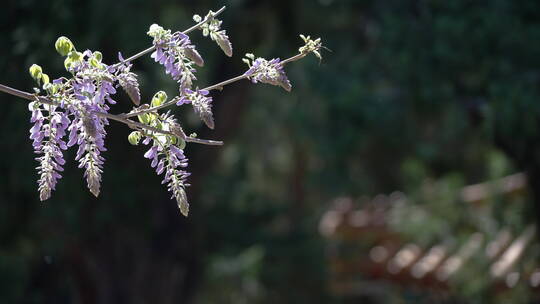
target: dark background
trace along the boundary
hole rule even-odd
[[[290,94],[277,87],[243,81],[213,93],[216,130],[206,130],[187,106],[175,111],[188,132],[196,132],[202,138],[225,140],[225,147],[188,145],[186,152],[190,160],[190,217],[184,218],[144,157],[144,147],[133,147],[126,141],[129,129],[112,121],[108,129],[106,160],[101,195],[97,200],[87,190],[80,170],[72,160],[51,199],[41,204],[38,198],[34,157],[28,135],[30,124],[26,101],[0,94],[0,303],[325,303],[345,301],[327,289],[328,270],[325,258],[325,243],[318,231],[318,221],[332,199],[341,196],[372,196],[397,190],[413,193],[427,180],[442,180],[456,188],[521,171],[528,173],[531,198],[512,212],[492,214],[499,221],[517,228],[537,219],[537,206],[540,202],[540,90],[540,1],[395,0],[215,1],[59,1],[10,0],[2,2],[0,13],[0,82],[29,92],[34,85],[27,72],[30,65],[37,62],[53,79],[65,75],[62,58],[53,50],[57,36],[67,35],[79,49],[100,50],[106,63],[116,62],[118,50],[126,57],[148,47],[152,41],[145,33],[153,22],[176,31],[192,26],[191,16],[229,6],[220,17],[233,45],[234,57],[226,58],[214,43],[197,32],[190,35],[207,63],[197,74],[200,87],[236,76],[246,69],[240,58],[248,52],[268,58],[293,56],[302,43],[298,33],[320,37],[331,52],[323,51],[323,62],[312,56],[285,67],[294,89]],[[148,56],[134,62],[145,101],[162,88],[171,96],[176,92],[174,84]],[[131,109],[128,97],[122,91],[116,98],[121,102],[110,112],[119,113]],[[462,209],[444,209],[450,218],[459,219]],[[73,159],[75,151],[69,151],[66,159]]]

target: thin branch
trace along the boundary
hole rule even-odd
[[[163,130],[150,126],[129,119],[123,114],[117,115],[101,112],[92,112],[96,115],[100,117],[117,121],[123,123],[127,125],[131,128],[137,128],[144,129],[155,132],[168,135],[176,136],[178,135],[171,133],[173,132]],[[26,92],[15,89],[5,85],[0,84],[0,91],[7,93],[14,96],[33,101],[37,99],[42,103],[52,105],[56,105],[56,103],[43,96],[39,96]],[[208,145],[223,145],[223,141],[217,141],[194,138],[195,137],[189,137],[182,133],[183,140],[190,142]]]
[[[210,18],[207,18],[206,18],[197,24],[182,32],[185,34],[189,34],[188,33],[199,28],[204,24],[211,18],[213,18],[221,14],[226,8],[226,6],[221,7],[218,11],[214,12]]]
[[[22,91],[15,89],[5,85],[0,84],[0,91],[19,97],[25,99],[33,101],[36,101],[38,98],[40,102],[45,104],[54,105],[54,103],[46,98],[41,96],[37,96],[37,95]]]
[[[220,14],[226,9],[226,6],[223,6],[223,7],[214,13],[212,17],[208,17],[203,20],[202,21],[183,31],[182,33],[187,34],[199,28],[209,20],[209,19],[219,15]],[[128,58],[121,62],[119,62],[114,65],[115,67],[125,62],[129,62],[141,57],[155,50],[155,46],[152,46]]]
[[[184,141],[189,142],[201,144],[208,145],[212,145],[219,146],[223,145],[223,142],[221,141],[208,140],[191,137],[187,136],[189,137],[184,138]]]
[[[127,117],[129,118],[132,117],[137,116],[142,114],[154,112],[160,109],[165,108],[174,104],[178,102],[179,98],[175,97],[169,101],[162,104],[158,106],[153,107],[146,109],[140,110],[135,112],[124,114],[126,118]]]
[[[281,61],[280,65],[281,64],[283,66],[288,63],[291,62],[293,62],[303,58],[303,57],[307,56],[308,53],[300,53],[296,55],[285,60]]]
[[[156,106],[146,109],[140,110],[132,113],[128,113],[127,112],[126,117],[132,117],[140,115],[145,113],[149,113],[168,107],[177,103],[179,99],[180,98],[176,97],[175,98],[158,106]],[[204,90],[208,90],[208,91],[221,88],[226,85],[240,80],[248,77],[244,75],[240,75],[230,79],[208,87],[204,88]]]
[[[141,110],[134,112],[125,114],[126,117],[132,117],[140,115],[146,113],[150,113],[170,106],[175,104],[179,99],[179,97],[176,97],[171,100],[160,105],[146,109]],[[213,85],[207,87],[202,90],[209,90],[207,91],[218,89],[222,89],[223,85],[224,86],[243,79],[247,79],[245,78],[249,77],[243,74],[232,78]],[[280,62],[281,65],[283,66],[288,63],[296,61],[306,56],[308,53],[301,53]]]
[[[109,113],[95,112],[95,114],[102,117],[120,122],[125,124],[132,128],[138,127],[137,128],[173,136],[179,136],[169,131],[162,130],[151,126],[130,120],[121,116],[110,114]],[[223,141],[218,141],[201,139],[187,136],[183,132],[180,136],[184,141],[208,145],[223,145]]]
[[[223,86],[227,85],[234,82],[247,78],[247,76],[243,74],[238,76],[237,76],[228,80],[223,81],[219,83],[209,86],[203,89],[208,91],[212,90],[217,89],[221,90]]]

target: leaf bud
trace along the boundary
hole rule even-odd
[[[132,131],[128,136],[128,140],[130,144],[134,145],[138,145],[142,135],[141,134],[139,131]]]
[[[73,61],[81,61],[83,57],[83,54],[79,52],[75,51],[71,51],[68,55],[68,59],[69,58]]]
[[[181,138],[177,137],[177,147],[178,145],[179,149],[183,149],[181,150],[185,149],[186,145],[186,141]]]
[[[37,80],[41,79],[42,73],[42,69],[39,65],[35,64],[34,64],[29,68],[29,72],[31,76],[34,80]]]
[[[72,41],[71,43],[70,39],[64,36],[60,36],[55,43],[55,48],[58,53],[62,56],[66,56],[67,55],[72,51],[74,47]]]
[[[143,113],[143,114],[137,116],[139,121],[144,124],[148,124],[150,119],[149,120],[149,115],[147,113]]]
[[[150,27],[148,32],[146,33],[150,36],[154,38],[158,36],[162,36],[165,31],[162,27],[156,24],[152,24]]]
[[[91,57],[89,61],[90,65],[97,68],[100,67],[100,63],[95,57]]]
[[[155,93],[152,99],[151,103],[152,107],[155,107],[160,105],[164,103],[167,99],[167,94],[163,91],[157,91],[159,92]]]
[[[98,62],[102,62],[102,58],[103,56],[101,52],[97,51],[96,50],[93,54],[93,58],[95,58]]]
[[[44,85],[45,84],[49,84],[50,82],[49,76],[46,74],[42,73],[40,78]]]

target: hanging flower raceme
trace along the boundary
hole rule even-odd
[[[130,62],[127,62],[126,63],[120,52],[118,55],[119,59],[122,64],[117,68],[118,72],[117,73],[117,78],[120,85],[130,98],[135,105],[140,105],[140,95],[139,84],[137,80],[137,75],[131,71],[132,65]]]
[[[284,89],[287,91],[291,91],[292,87],[290,82],[287,77],[285,73],[282,65],[279,58],[276,58],[269,61],[265,59],[260,57],[255,59],[255,55],[247,53],[243,61],[248,65],[249,69],[243,74],[254,83],[260,82],[282,87]]]
[[[137,88],[136,79],[130,74],[128,62],[115,68],[102,63],[102,54],[98,52],[92,52],[88,50],[82,53],[77,52],[69,39],[65,37],[60,37],[55,45],[59,53],[66,57],[64,63],[66,70],[74,76],[70,79],[60,78],[50,83],[47,75],[43,73],[40,67],[35,65],[30,68],[30,74],[47,92],[48,99],[52,104],[42,105],[48,112],[47,117],[39,111],[40,107],[34,106],[32,120],[35,124],[31,130],[31,134],[36,152],[44,155],[38,158],[42,164],[38,167],[40,171],[39,188],[41,200],[48,198],[59,177],[57,171],[61,171],[61,166],[64,162],[59,149],[54,146],[64,149],[75,144],[79,146],[75,159],[79,161],[79,168],[84,168],[84,175],[89,189],[95,196],[99,196],[104,157],[100,154],[106,150],[105,142],[107,119],[98,114],[108,113],[111,104],[117,103],[110,97],[116,93],[115,87],[122,84]],[[70,131],[67,145],[62,138],[66,135],[66,130]],[[43,138],[48,139],[41,143]]]
[[[194,91],[189,89],[184,89],[184,95],[182,95],[177,103],[178,106],[191,103],[195,111],[201,119],[210,129],[214,129],[214,122],[212,110],[212,97],[208,96],[210,91],[206,90],[200,90],[198,89]]]
[[[114,83],[117,78],[112,72],[117,70],[102,63],[100,53],[93,53],[86,50],[78,63],[74,71],[73,92],[74,100],[73,98],[69,108],[71,114],[75,117],[70,128],[70,133],[68,145],[78,144],[79,148],[75,160],[79,160],[79,168],[84,168],[84,175],[90,192],[97,197],[100,193],[101,177],[103,170],[104,157],[100,154],[106,150],[104,142],[106,134],[105,127],[108,123],[107,119],[98,116],[97,113],[106,113],[110,110],[109,105],[117,103],[110,96],[116,93]]]
[[[172,198],[176,199],[179,209],[184,216],[188,216],[189,206],[184,188],[190,185],[185,182],[190,173],[182,169],[188,166],[188,160],[185,156],[183,150],[185,143],[182,139],[183,132],[178,124],[170,114],[166,113],[159,116],[153,115],[146,122],[151,126],[161,126],[162,130],[166,130],[179,135],[175,136],[156,134],[149,132],[142,133],[138,131],[132,132],[128,138],[132,144],[137,144],[142,136],[146,136],[142,144],[152,144],[150,148],[144,155],[145,158],[152,160],[151,165],[155,170],[158,175],[165,173],[162,183],[167,185],[168,191],[172,193]]]
[[[228,36],[225,30],[221,30],[222,21],[215,18],[215,13],[211,10],[205,17],[206,22],[200,26],[201,31],[202,29],[203,36],[210,36],[210,38],[218,44],[218,45],[227,56],[231,57],[233,53],[232,46]],[[194,15],[192,19],[196,22],[200,22],[204,19],[199,15]]]
[[[63,171],[62,167],[65,163],[63,156],[62,150],[66,150],[67,146],[63,139],[70,121],[65,113],[57,111],[56,106],[44,104],[36,101],[29,104],[29,110],[32,112],[31,121],[34,125],[30,130],[30,137],[33,141],[33,146],[35,153],[39,155],[36,159],[39,163],[38,170],[39,175],[38,184],[38,190],[40,194],[40,200],[43,201],[49,198],[51,193],[55,189],[57,181],[61,176],[59,172]]]
[[[190,41],[189,37],[181,32],[177,32],[173,33],[169,30],[165,30],[157,24],[153,24],[148,31],[148,35],[152,37],[155,50],[151,56],[155,61],[161,63],[165,68],[165,72],[170,75],[173,79],[179,83],[179,90],[182,91],[187,88],[191,88],[193,81],[197,79],[194,74],[196,70],[193,67],[193,63],[203,67],[204,63],[202,58]]]

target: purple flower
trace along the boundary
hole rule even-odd
[[[38,184],[38,189],[41,201],[48,199],[55,188],[57,182],[62,176],[58,173],[63,171],[62,167],[65,163],[62,150],[67,149],[67,145],[63,139],[70,121],[64,112],[57,111],[56,106],[46,105],[33,102],[28,106],[32,113],[31,121],[35,124],[30,130],[30,137],[33,141],[34,152],[40,156],[35,159],[39,162],[38,171],[39,175]],[[41,112],[47,112],[45,115]]]
[[[153,159],[157,157],[158,146],[154,145],[144,154],[144,157],[149,159]]]
[[[201,66],[205,63],[190,41],[189,37],[181,32],[176,32],[171,35],[169,30],[165,33],[160,35],[154,35],[153,45],[157,48],[151,55],[154,60],[164,66],[166,74],[169,74],[176,81],[180,84],[179,89],[182,91],[187,88],[191,88],[193,81],[197,79],[194,74],[195,70],[192,66],[193,63]]]
[[[258,58],[253,61],[251,67],[243,74],[254,83],[260,82],[278,86],[280,86],[287,91],[290,91],[292,87],[284,71],[283,66],[280,62],[280,58],[276,58],[269,61],[263,58]]]
[[[187,216],[189,208],[185,191],[185,187],[190,186],[186,182],[187,177],[191,174],[182,169],[188,166],[188,160],[185,156],[184,151],[178,147],[168,138],[147,136],[143,143],[153,141],[153,145],[145,152],[144,157],[152,160],[151,165],[155,170],[158,175],[164,174],[162,184],[167,184],[167,188],[172,194],[172,198],[176,199],[180,210],[183,215]],[[174,118],[164,113],[160,118],[162,124],[172,130],[176,127],[179,127]]]
[[[165,160],[167,163],[165,175],[163,183],[167,183],[168,191],[172,193],[172,198],[176,198],[179,209],[184,216],[187,216],[189,211],[189,206],[184,188],[189,185],[186,183],[186,179],[190,174],[187,172],[178,168],[179,167],[187,167],[189,161],[185,157],[183,151],[171,144]]]
[[[214,122],[212,110],[212,97],[208,96],[210,91],[202,89],[194,91],[190,89],[185,89],[183,94],[177,104],[178,105],[186,104],[191,103],[195,111],[203,121],[210,129],[214,129]]]
[[[84,168],[84,176],[86,179],[88,188],[93,195],[98,196],[100,191],[101,176],[105,158],[100,154],[106,150],[104,141],[106,136],[105,126],[108,125],[108,120],[98,116],[96,113],[107,113],[109,109],[109,104],[114,104],[116,103],[110,96],[116,93],[114,85],[115,80],[118,80],[113,73],[115,69],[101,63],[98,65],[91,65],[87,60],[83,60],[79,65],[75,73],[75,77],[72,85],[74,98],[69,104],[66,109],[74,118],[69,127],[69,140],[67,144],[69,146],[77,144],[78,148],[75,160],[79,161],[79,168]],[[92,56],[92,52],[86,50],[83,55],[83,59]]]
[[[225,30],[221,30],[222,21],[217,19],[212,15],[214,14],[211,10],[206,17],[209,21],[200,26],[204,37],[209,35],[212,40],[215,41],[222,50],[227,56],[231,57],[233,52],[232,48],[232,44],[231,44],[228,36]],[[202,19],[197,14],[194,18],[195,22],[200,22]]]

